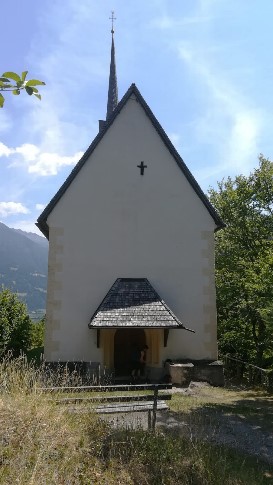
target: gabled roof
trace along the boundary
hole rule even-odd
[[[49,229],[47,223],[47,218],[55,206],[73,181],[76,176],[97,146],[120,112],[128,100],[133,95],[135,95],[137,100],[141,105],[165,145],[173,157],[186,178],[196,193],[203,203],[214,220],[216,225],[216,230],[217,230],[226,226],[216,211],[211,204],[184,162],[178,153],[149,107],[140,93],[135,84],[132,84],[116,107],[111,116],[105,123],[104,128],[100,131],[82,157],[73,169],[70,174],[61,187],[52,199],[39,217],[36,225],[48,239],[49,233]]]
[[[162,328],[168,329],[172,328],[189,330],[195,332],[187,328],[181,323],[160,297],[147,278],[118,278],[113,285],[91,318],[89,324],[89,328],[101,329],[102,328]]]

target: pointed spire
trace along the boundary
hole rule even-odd
[[[114,22],[115,18],[114,15],[114,11],[112,11],[112,17],[111,15],[110,19],[112,22],[112,27],[111,32],[112,36],[111,55],[110,72],[109,77],[108,100],[107,105],[107,109],[106,120],[108,120],[116,107],[118,103],[118,90],[117,83],[116,68],[115,57],[114,34]]]

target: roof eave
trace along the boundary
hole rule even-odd
[[[36,224],[35,222],[35,224],[47,239],[49,240],[49,228],[46,222],[42,220],[43,221],[39,221],[39,218]]]
[[[125,324],[124,326],[120,325],[92,325],[90,322],[88,325],[89,329],[97,330],[104,329],[128,329],[133,328],[148,329],[153,330],[153,329],[174,330],[184,330],[188,331],[192,333],[196,333],[195,330],[188,328],[183,325],[176,325],[168,326],[170,325],[164,326],[162,325],[158,326],[154,325],[154,326],[135,325],[131,325]]]
[[[221,223],[219,223],[216,227],[214,231],[215,233],[222,229],[223,229],[227,226],[222,220]]]

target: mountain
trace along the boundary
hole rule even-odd
[[[44,247],[48,248],[48,241],[46,238],[35,233],[22,231],[21,229],[13,229],[12,227],[12,230],[18,233],[23,235],[33,241],[36,242]]]
[[[35,316],[35,313],[40,314],[45,314],[47,282],[48,244],[46,239],[33,233],[29,233],[11,228],[0,222],[0,284],[10,289],[14,292],[18,293],[18,297],[27,304],[29,312]]]

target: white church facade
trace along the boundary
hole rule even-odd
[[[214,232],[223,227],[223,223],[174,147],[137,88],[133,83],[118,104],[117,95],[113,37],[108,99],[107,120],[100,123],[100,131],[72,172],[38,219],[37,225],[49,241],[49,266],[46,320],[45,359],[50,362],[63,361],[98,363],[117,373],[126,373],[132,344],[148,345],[147,364],[152,375],[159,376],[164,360],[200,360],[213,361],[217,359],[217,333],[214,270]]]

